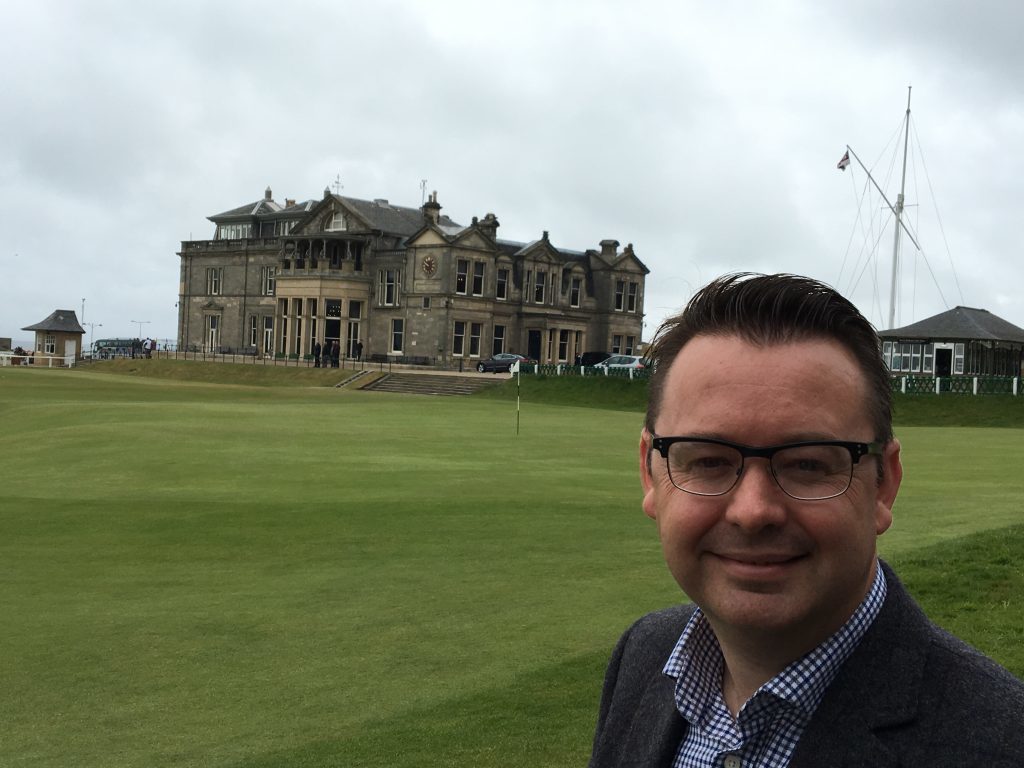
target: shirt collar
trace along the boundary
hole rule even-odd
[[[766,693],[799,708],[807,718],[811,716],[840,668],[856,647],[878,614],[887,594],[886,578],[876,560],[875,578],[867,595],[844,625],[835,633],[803,657],[795,661],[757,690],[751,701]],[[663,669],[663,674],[676,679],[675,694],[677,708],[688,721],[702,727],[711,717],[714,703],[720,699],[723,668],[723,657],[719,643],[705,615],[698,606],[693,612]]]

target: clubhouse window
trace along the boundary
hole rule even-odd
[[[496,286],[496,299],[501,300],[507,300],[508,296],[508,286],[509,270],[506,268],[497,269]]]
[[[466,328],[466,323],[463,321],[454,321],[453,332],[452,352],[453,356],[464,356],[464,348]]]
[[[222,292],[223,267],[211,267],[206,269],[207,285],[207,295],[220,295]]]
[[[581,278],[577,277],[572,277],[570,284],[570,306],[574,308],[580,307],[581,299]]]
[[[473,269],[472,296],[482,296],[483,294],[485,264],[482,262],[474,262]]]
[[[479,357],[483,323],[475,323],[471,323],[470,332],[470,346],[469,353],[470,357]]]
[[[492,354],[495,355],[500,354],[504,352],[506,327],[503,325],[495,325],[494,328],[493,337]]]
[[[395,354],[401,354],[403,350],[404,330],[404,319],[396,318],[391,320],[391,352]]]

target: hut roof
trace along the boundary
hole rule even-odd
[[[85,329],[80,325],[75,312],[73,310],[57,309],[43,320],[35,324],[22,328],[22,330],[31,331],[49,331],[69,333],[85,333]]]

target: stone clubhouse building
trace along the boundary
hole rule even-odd
[[[531,243],[514,242],[498,238],[499,219],[491,212],[464,227],[442,214],[436,191],[420,208],[399,207],[381,199],[371,201],[339,196],[326,189],[321,200],[275,202],[268,187],[262,199],[208,218],[215,224],[213,239],[181,242],[178,335],[178,349],[301,358],[311,354],[315,344],[339,343],[343,356],[355,357],[360,345],[364,359],[456,366],[501,352],[518,352],[545,363],[571,363],[586,350],[633,354],[641,340],[645,278],[649,271],[634,253],[631,243],[620,250],[617,240],[602,240],[596,250],[574,251],[554,246],[546,231]]]

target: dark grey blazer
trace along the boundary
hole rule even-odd
[[[996,663],[929,622],[890,568],[883,563],[888,589],[883,608],[855,651],[842,667],[801,738],[790,763],[791,768],[888,768],[898,766],[918,768],[1007,768],[1024,766],[1024,684]],[[620,639],[607,669],[590,767],[595,768],[655,766],[669,768],[688,725],[675,708],[673,694],[674,682],[661,671],[694,607],[684,604],[640,618]]]

